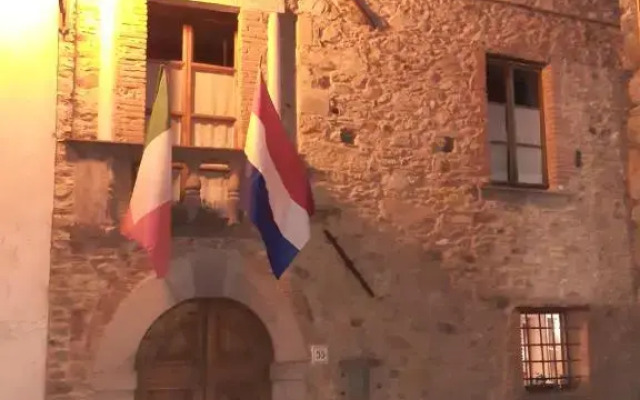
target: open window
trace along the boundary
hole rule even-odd
[[[207,8],[169,5],[164,3],[148,1],[147,77],[146,110],[148,119],[151,111],[159,67],[164,65],[168,76],[171,122],[175,145],[214,148],[235,148],[239,146],[236,140],[236,126],[238,95],[236,72],[236,59],[238,15],[234,13],[217,11]],[[229,173],[228,167],[221,165],[203,165],[200,171],[201,183],[201,196],[205,207],[213,208],[224,214],[226,198],[226,183]],[[186,177],[184,165],[174,164],[174,201],[180,201]]]
[[[235,126],[237,111],[237,92],[235,72],[235,54],[237,30],[237,14],[210,10],[211,9],[172,6],[161,3],[149,2],[148,18],[147,65],[147,111],[149,115],[154,95],[156,78],[160,66],[164,64],[168,73],[172,127],[175,135],[174,143],[184,146],[227,148],[236,147],[235,139]]]

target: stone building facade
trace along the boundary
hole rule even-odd
[[[37,265],[50,263],[47,311],[46,350],[33,348],[32,364],[43,362],[44,400],[239,399],[469,399],[510,400],[531,398],[636,399],[640,394],[640,309],[637,305],[638,216],[636,112],[639,54],[638,11],[636,1],[403,0],[334,1],[328,0],[253,1],[247,0],[64,0],[58,45],[56,144],[43,149],[54,160],[50,195],[38,203],[45,214],[53,198],[50,226],[39,220],[40,233],[51,236],[51,251]],[[281,85],[276,85],[283,121],[309,167],[317,207],[310,241],[280,282],[271,277],[262,242],[237,210],[243,141],[259,68],[272,77],[266,58],[275,45],[280,48]],[[147,86],[159,61],[168,59],[176,136],[172,268],[166,280],[156,280],[144,254],[119,234],[119,222],[129,202],[152,92]],[[370,297],[344,264],[353,263],[374,292]],[[329,349],[327,362],[312,362],[311,347]],[[8,397],[17,398],[22,386],[6,384]],[[199,209],[187,205],[195,196],[203,201]],[[15,194],[12,203],[37,201]]]

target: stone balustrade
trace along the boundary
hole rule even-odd
[[[241,215],[239,206],[241,177],[245,160],[243,152],[239,149],[173,146],[172,163],[180,168],[181,191],[172,208],[173,236],[209,236],[215,231],[232,226],[240,225]],[[143,144],[89,140],[66,139],[60,142],[67,147],[66,151],[67,157],[75,158],[78,165],[76,172],[76,190],[84,193],[85,197],[77,197],[77,201],[81,200],[83,204],[76,204],[76,209],[81,211],[79,221],[85,225],[116,225],[127,208],[133,187],[135,170],[142,156]],[[226,200],[222,210],[213,210],[203,205],[201,190],[201,173],[203,166],[215,166],[225,177]],[[110,196],[113,204],[107,205],[90,199]],[[110,214],[108,219],[91,217],[106,213]]]

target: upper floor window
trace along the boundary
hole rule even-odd
[[[176,144],[185,146],[220,147],[235,147],[235,130],[237,95],[235,71],[235,54],[237,30],[237,14],[221,12],[201,8],[178,7],[150,1],[148,9],[147,76],[147,110],[150,114],[151,101],[154,97],[154,85],[160,65],[165,65],[169,80],[170,101],[172,125]]]
[[[574,388],[586,375],[587,362],[583,344],[587,344],[584,312],[561,309],[530,309],[521,311],[520,318],[520,328],[522,367],[525,388],[530,391],[545,390],[562,390]]]
[[[147,75],[146,114],[150,115],[159,66],[164,65],[168,76],[172,129],[175,145],[223,148],[237,148],[235,129],[238,93],[236,81],[237,14],[214,11],[206,8],[180,7],[152,1],[148,1]],[[201,195],[204,206],[218,211],[224,216],[226,209],[226,184],[229,172],[227,166],[212,164],[200,165]],[[184,165],[174,164],[173,193],[176,201],[181,198],[186,177]]]
[[[491,164],[491,179],[493,183],[515,186],[548,187],[545,153],[541,91],[541,68],[537,65],[488,56],[486,70],[486,83],[488,102],[488,127]]]

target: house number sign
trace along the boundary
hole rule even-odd
[[[311,345],[310,349],[311,353],[311,364],[327,364],[329,356],[328,351],[328,346],[324,345]]]

